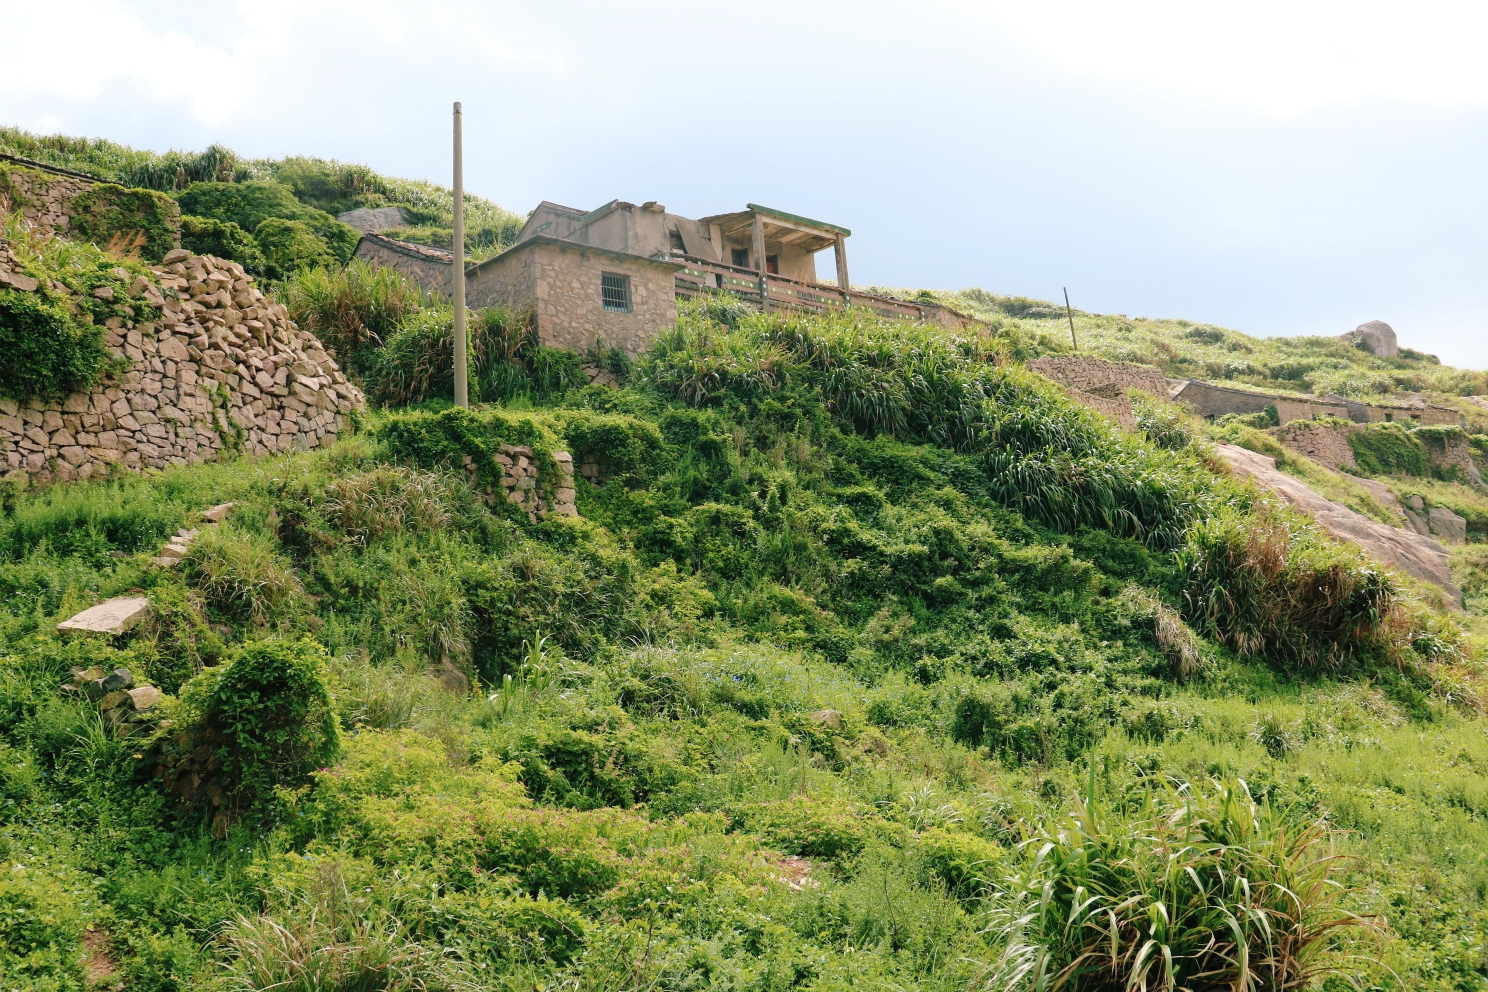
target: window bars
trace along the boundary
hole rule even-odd
[[[623,275],[607,273],[601,273],[601,283],[602,305],[605,310],[626,313],[631,311],[630,277]]]

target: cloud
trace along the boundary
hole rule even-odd
[[[1488,5],[1442,0],[1390,0],[1247,0],[1243,3],[1203,3],[1190,0],[1042,0],[965,6],[960,12],[1005,33],[1028,51],[1062,71],[1157,90],[1185,100],[1217,100],[1274,116],[1295,116],[1328,107],[1377,101],[1419,103],[1448,107],[1488,103],[1488,61],[1480,56],[1488,31]]]
[[[12,40],[6,44],[6,68],[0,76],[0,95],[15,98],[51,97],[77,101],[104,99],[116,87],[145,92],[156,99],[185,105],[194,117],[209,124],[225,121],[245,105],[248,93],[240,89],[203,85],[203,81],[234,77],[236,55],[201,43],[176,30],[150,31],[134,13],[115,0],[67,0],[46,4],[0,0],[0,20]]]

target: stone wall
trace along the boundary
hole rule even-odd
[[[1330,468],[1356,468],[1356,460],[1348,439],[1354,428],[1325,423],[1299,420],[1287,424],[1278,430],[1279,439],[1284,446]]]
[[[318,340],[291,323],[283,306],[267,300],[237,264],[176,249],[154,271],[154,279],[136,278],[129,293],[162,314],[158,320],[135,323],[114,316],[105,325],[105,344],[132,365],[126,373],[88,393],[76,393],[58,400],[0,401],[0,470],[5,477],[40,484],[99,476],[122,469],[158,468],[208,460],[234,450],[261,454],[329,444],[365,403]],[[25,290],[28,280],[4,243],[0,241],[0,282]]]
[[[1163,373],[1154,367],[1130,363],[1108,361],[1088,356],[1074,355],[1070,356],[1044,356],[1028,363],[1028,368],[1069,388],[1108,398],[1117,398],[1131,389],[1139,389],[1164,400],[1168,395],[1168,386]]]
[[[636,356],[648,349],[661,331],[676,324],[675,274],[678,264],[597,249],[555,239],[536,236],[473,268],[467,278],[467,302],[472,308],[500,303],[534,314],[540,345],[582,353],[591,350],[597,341]],[[629,314],[608,310],[602,306],[601,275],[607,272],[630,277],[631,307]]]
[[[11,157],[0,157],[0,213],[18,212],[41,234],[89,240],[122,252],[136,252],[145,259],[156,260],[180,245],[180,211],[175,200],[156,191],[131,189],[64,170]]]
[[[503,493],[499,494],[509,503],[526,512],[533,523],[550,515],[577,516],[572,455],[566,451],[555,451],[553,455],[558,477],[555,484],[545,487],[541,482],[533,450],[528,446],[502,444],[493,458],[501,467]],[[472,483],[477,483],[478,468],[473,457],[467,454],[464,458],[464,468]],[[487,502],[492,502],[497,495],[493,493]]]
[[[1153,367],[1123,362],[1114,362],[1083,355],[1045,356],[1028,362],[1028,368],[1064,386],[1073,399],[1116,421],[1124,429],[1135,430],[1136,422],[1132,412],[1129,391],[1135,389],[1151,394],[1160,400],[1168,398],[1167,382],[1161,371]]]
[[[1263,412],[1268,405],[1276,407],[1280,421],[1283,425],[1297,419],[1310,420],[1322,417],[1349,419],[1349,411],[1344,405],[1324,399],[1313,400],[1279,396],[1273,393],[1254,392],[1215,385],[1192,379],[1171,394],[1174,401],[1188,406],[1201,416],[1212,418],[1230,414],[1247,414]]]
[[[387,238],[372,232],[363,233],[354,252],[354,257],[374,264],[391,268],[406,275],[427,291],[448,299],[452,297],[453,264],[450,252]]]

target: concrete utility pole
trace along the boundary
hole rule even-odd
[[[463,200],[462,123],[461,102],[455,102],[453,109],[453,238],[454,347],[453,364],[454,386],[454,404],[464,408],[469,406],[468,387],[466,311]]]

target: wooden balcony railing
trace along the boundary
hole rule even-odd
[[[792,308],[820,312],[852,306],[866,308],[887,321],[927,321],[955,328],[975,327],[978,322],[968,316],[934,303],[905,301],[855,290],[844,292],[836,286],[805,282],[772,274],[767,276],[768,290],[765,299],[768,309]],[[678,255],[672,259],[687,266],[677,272],[675,283],[678,298],[691,298],[705,292],[726,292],[757,303],[761,300],[759,272],[692,256]]]

